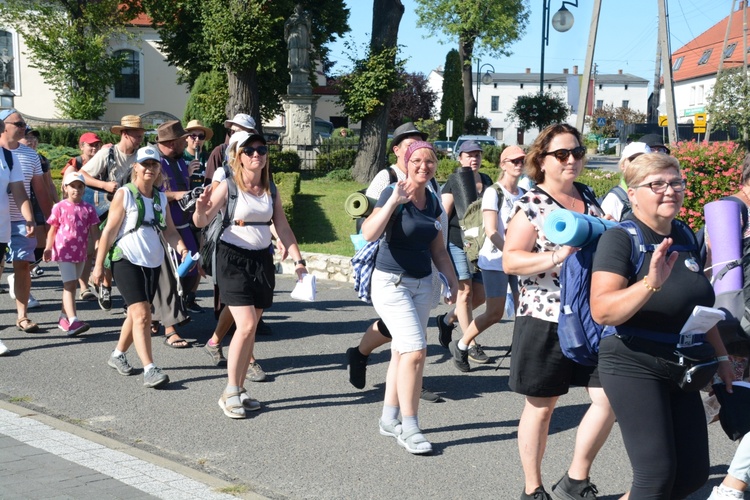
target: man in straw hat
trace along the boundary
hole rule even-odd
[[[108,204],[107,193],[112,196],[120,186],[118,180],[124,177],[136,160],[137,151],[143,141],[145,133],[140,116],[127,115],[122,117],[120,125],[114,125],[110,130],[113,134],[120,134],[120,140],[117,144],[106,146],[99,150],[80,170],[84,177],[87,187],[92,188],[93,199],[87,201],[94,205],[101,220],[105,220],[108,213]],[[111,274],[106,270],[100,289],[90,285],[98,295],[100,307],[104,310],[110,310],[112,305],[111,298]]]
[[[204,151],[204,143],[213,137],[213,131],[209,128],[203,125],[200,120],[191,120],[184,129],[188,132],[187,141],[187,146],[182,156],[188,164],[188,168],[191,175],[191,186],[196,187],[204,184],[205,178],[205,167],[209,156],[208,152]]]

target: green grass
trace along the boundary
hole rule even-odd
[[[354,249],[349,236],[355,231],[355,222],[344,212],[344,202],[350,194],[367,186],[354,182],[332,181],[325,178],[309,180],[302,180],[300,192],[295,198],[294,211],[294,232],[302,251],[348,256],[353,255]]]

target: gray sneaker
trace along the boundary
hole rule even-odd
[[[481,345],[477,344],[469,346],[468,353],[468,359],[475,363],[482,364],[489,363],[490,359],[483,350]]]
[[[151,388],[157,388],[169,382],[169,377],[158,367],[154,366],[153,368],[144,373],[144,386]]]
[[[109,357],[108,364],[111,367],[117,370],[120,375],[127,376],[131,375],[133,370],[126,357],[125,352],[116,357],[112,355]]]
[[[469,372],[471,368],[468,361],[468,357],[469,351],[459,349],[458,344],[458,340],[454,340],[449,344],[449,348],[450,352],[453,357],[454,364],[460,371],[465,372]]]
[[[212,359],[214,364],[217,366],[226,366],[227,361],[223,353],[221,343],[214,346],[211,345],[207,342],[204,348],[205,350]]]
[[[246,375],[246,379],[252,382],[261,382],[266,380],[266,374],[261,367],[257,362],[251,362]]]

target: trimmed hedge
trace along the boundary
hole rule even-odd
[[[283,210],[291,226],[293,222],[294,200],[297,194],[300,192],[301,180],[300,174],[295,172],[278,172],[273,174],[273,180],[277,187],[279,195],[281,196]]]
[[[112,133],[107,130],[91,130],[78,128],[60,127],[40,127],[34,129],[40,133],[39,142],[59,146],[65,146],[78,150],[78,142],[81,135],[86,132],[95,132],[101,140],[103,144],[113,144],[119,142],[120,136]]]
[[[316,174],[326,174],[330,171],[344,169],[351,169],[354,165],[357,153],[356,149],[341,149],[330,152],[319,154],[316,159]]]
[[[271,167],[274,172],[300,172],[301,159],[295,151],[286,150],[278,151],[269,151],[269,160]]]

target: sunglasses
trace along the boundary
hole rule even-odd
[[[503,161],[511,163],[516,166],[522,166],[524,162],[524,158],[522,156],[521,158],[513,159],[507,159]]]
[[[197,134],[190,134],[190,137],[195,140],[203,140],[207,137],[206,136],[204,133],[201,133]]]
[[[27,123],[23,121],[20,121],[16,122],[6,122],[4,123],[13,125],[18,128],[26,128],[27,124]]]
[[[267,146],[260,146],[256,148],[249,146],[247,146],[242,148],[242,152],[246,155],[250,157],[254,155],[255,151],[256,152],[261,156],[265,156],[268,152],[268,150]]]
[[[569,158],[571,154],[575,160],[579,160],[583,158],[586,152],[586,148],[582,146],[577,147],[572,149],[560,149],[553,151],[544,152],[541,156],[547,156],[551,155],[555,157],[558,161],[562,162],[566,162]]]

